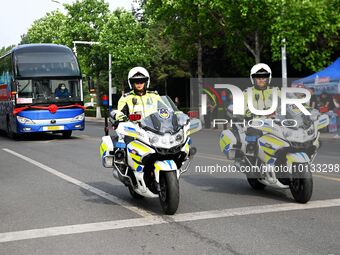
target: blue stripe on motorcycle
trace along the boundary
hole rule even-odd
[[[141,172],[143,169],[143,167],[139,165],[136,170],[137,172]]]
[[[230,144],[228,144],[225,148],[223,152],[226,154],[227,154],[230,149]]]
[[[166,160],[165,162],[170,166],[171,169],[172,167],[172,165],[170,160]]]

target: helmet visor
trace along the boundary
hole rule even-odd
[[[254,78],[269,78],[270,77],[270,73],[266,72],[261,73],[263,72],[259,73],[256,73],[251,76]]]
[[[149,80],[148,79],[147,77],[142,77],[144,78],[131,78],[129,79],[131,84],[138,84],[145,83]]]

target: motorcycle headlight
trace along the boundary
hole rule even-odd
[[[292,136],[292,131],[288,130],[285,130],[281,133],[283,133],[283,135],[286,139]]]
[[[149,140],[152,145],[157,147],[168,148],[175,146],[176,146],[182,143],[184,139],[183,132],[184,131],[181,131],[174,135],[167,133],[163,135],[158,135],[151,132],[147,132],[149,137]]]
[[[183,130],[182,130],[176,135],[175,139],[177,143],[182,143],[183,141],[184,136],[183,135]]]
[[[73,121],[80,121],[84,120],[85,114],[83,113],[79,115],[78,115],[71,120]]]
[[[159,137],[155,135],[153,137],[152,135],[149,139],[149,140],[151,144],[155,144],[158,143],[159,139]]]
[[[19,122],[22,124],[35,124],[32,120],[21,116],[17,116],[18,123]]]

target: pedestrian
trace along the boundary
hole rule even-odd
[[[180,102],[179,97],[176,96],[174,102],[175,100],[175,104],[178,110],[180,107]]]
[[[226,90],[222,90],[221,92],[222,106],[223,118],[229,121],[230,117],[229,119],[228,112],[228,107],[230,102],[228,94]],[[224,124],[224,129],[227,129],[227,124]]]
[[[311,87],[309,88],[308,89],[311,94],[311,98],[309,102],[309,107],[314,108],[312,109],[316,109],[318,105],[318,100],[316,94],[315,96],[315,92],[314,88]]]
[[[337,124],[337,134],[333,137],[336,138],[340,138],[340,95],[338,95],[333,97],[334,105],[335,106],[334,111],[337,116],[336,122]]]
[[[320,113],[327,113],[329,111],[333,110],[334,106],[333,100],[332,99],[327,93],[323,92],[322,93],[320,97],[320,110],[319,108]]]

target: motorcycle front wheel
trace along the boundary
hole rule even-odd
[[[161,171],[160,178],[160,188],[159,197],[161,206],[165,214],[172,215],[177,211],[179,203],[179,184],[176,171],[164,172]]]
[[[255,190],[261,190],[265,189],[266,185],[265,185],[258,181],[258,179],[250,178],[247,177],[247,180],[250,186]]]
[[[307,203],[310,199],[312,195],[313,188],[313,184],[312,173],[307,169],[303,169],[303,171],[298,171],[300,172],[293,173],[293,177],[290,184],[290,189],[293,196],[296,202],[301,203]]]

